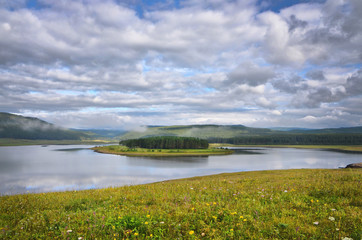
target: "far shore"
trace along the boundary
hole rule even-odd
[[[323,149],[327,150],[344,152],[349,153],[362,153],[362,145],[239,145],[229,144],[211,143],[210,146],[215,148],[220,147],[255,147],[276,148],[289,148],[310,149]]]
[[[343,152],[348,153],[362,153],[362,145],[239,145],[219,143],[209,143],[209,150],[213,149],[213,151],[206,151],[190,152],[190,151],[181,153],[176,151],[176,152],[167,153],[165,152],[160,153],[155,151],[156,152],[114,152],[107,150],[101,149],[97,147],[93,148],[96,152],[114,154],[132,156],[149,156],[147,155],[156,156],[189,156],[198,155],[196,156],[205,155],[220,155],[231,154],[232,152],[219,151],[215,151],[215,149],[220,150],[217,148],[236,147],[254,147],[277,148],[289,148],[312,149],[323,149],[327,150]],[[95,145],[112,144],[116,144],[119,142],[113,141],[99,139],[101,140],[42,140],[20,139],[0,139],[0,146],[17,146],[40,145]]]

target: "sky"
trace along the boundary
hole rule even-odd
[[[133,129],[144,125],[240,124],[252,127],[289,127],[320,128],[362,126],[362,0],[129,0],[0,0],[0,111],[36,117],[64,127],[85,128]]]

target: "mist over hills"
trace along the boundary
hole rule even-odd
[[[84,133],[75,131],[60,127],[50,123],[44,121],[37,118],[29,117],[25,117],[18,115],[1,112],[0,115],[0,138],[26,139],[34,139],[55,140],[80,140],[88,135]]]
[[[134,131],[101,129],[66,129],[36,118],[23,116],[7,113],[0,113],[0,138],[25,139],[29,139],[34,140],[38,139],[51,140],[86,140],[97,139],[118,141],[121,140],[159,136],[171,136],[194,137],[206,139],[210,142],[230,143],[239,144],[340,144],[362,144],[362,127],[333,128],[319,129],[289,128],[253,128],[242,125],[216,125],[212,124],[204,125],[153,126],[147,126],[138,128]]]
[[[144,128],[144,131],[131,131],[126,133],[119,138],[121,139],[142,138],[146,137],[161,136],[171,136],[194,137],[206,139],[213,138],[230,138],[240,136],[252,136],[269,135],[284,132],[269,129],[265,128],[253,128],[247,127],[243,125],[213,125],[193,125],[171,126],[152,127],[148,127]]]

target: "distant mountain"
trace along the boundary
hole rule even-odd
[[[361,134],[362,132],[362,126],[357,126],[359,127],[352,127],[334,128],[316,129],[292,129],[288,132],[299,133],[305,133],[312,134],[310,133],[319,134]]]
[[[87,134],[88,137],[94,139],[100,139],[109,140],[113,139],[115,140],[119,140],[119,136],[120,136],[126,133],[128,131],[122,130],[103,129],[72,129],[72,130],[80,132]]]
[[[122,140],[127,139],[142,138],[156,136],[171,136],[194,137],[206,139],[213,138],[230,138],[242,136],[258,136],[276,134],[284,134],[284,132],[280,131],[273,130],[265,128],[252,128],[241,125],[183,125],[179,126],[144,127],[144,131],[131,131],[126,133],[119,138]]]
[[[29,117],[25,117],[18,115],[8,113],[0,112],[0,138],[26,139],[30,139],[35,140],[35,139],[54,140],[80,140],[83,138],[88,138],[89,136],[85,133],[55,126],[55,125],[44,121],[37,118]]]

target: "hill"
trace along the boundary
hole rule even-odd
[[[353,127],[335,128],[315,129],[293,129],[288,132],[299,133],[306,133],[325,134],[362,134],[362,126],[356,126],[358,127]]]
[[[340,128],[317,129],[279,128],[279,130],[275,129],[261,128],[252,128],[241,125],[189,125],[187,126],[174,126],[148,127],[143,131],[132,131],[120,136],[120,140],[152,137],[159,136],[197,137],[196,138],[206,139],[211,143],[225,143],[241,145],[278,145],[282,144],[295,145],[308,145],[312,144],[321,145],[362,145],[362,127]]]
[[[70,129],[87,135],[87,138],[91,139],[106,140],[114,140],[118,141],[119,140],[119,136],[124,134],[128,131],[122,130],[103,129]]]
[[[64,128],[59,127],[55,125],[33,117],[25,117],[18,115],[8,113],[0,112],[0,138],[23,139],[27,139],[36,140],[40,139],[49,140],[80,140],[84,138],[88,138],[90,136],[83,132],[75,131]]]
[[[278,134],[278,133],[283,134],[286,132],[273,130],[265,128],[252,128],[241,125],[183,125],[179,126],[170,126],[152,127],[148,127],[143,131],[131,131],[124,134],[120,136],[120,140],[130,139],[150,137],[159,136],[170,136],[189,137],[193,137],[205,139],[214,138],[230,138],[242,136],[256,136]]]

